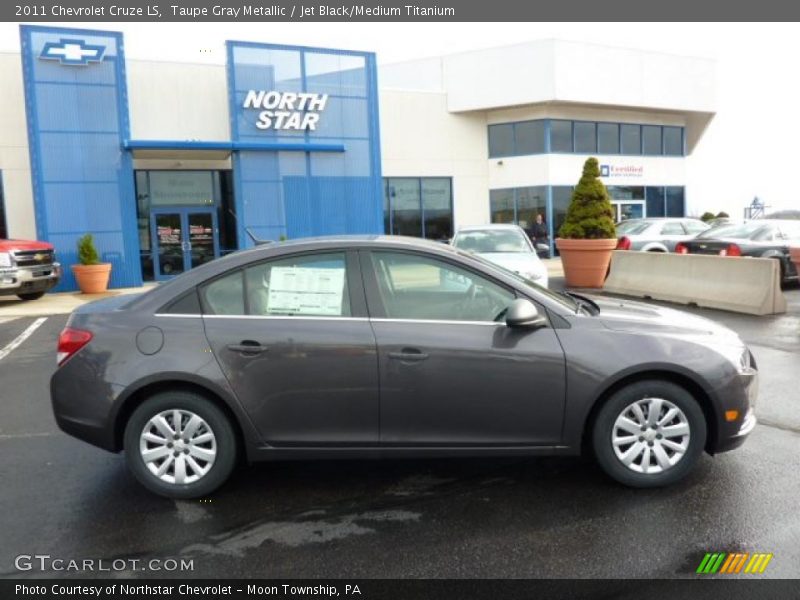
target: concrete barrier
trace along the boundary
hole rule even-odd
[[[726,310],[757,315],[786,313],[786,300],[780,288],[780,266],[778,260],[766,258],[726,257],[706,255],[687,255],[631,251],[615,251],[612,257],[611,270],[604,286],[604,291],[611,293]]]

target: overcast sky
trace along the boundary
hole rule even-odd
[[[800,24],[700,24],[510,23],[396,24],[384,23],[291,23],[266,24],[244,23],[192,24],[155,23],[133,24],[73,24],[69,26],[122,30],[125,34],[127,58],[225,63],[224,41],[228,39],[245,40],[375,51],[381,64],[544,38],[582,41],[711,58],[717,60],[717,114],[689,162],[688,192],[692,206],[739,216],[755,194],[774,210],[784,208],[800,209],[800,193],[795,185],[798,169],[794,142],[800,143],[800,80],[797,63],[800,56]],[[18,24],[0,23],[0,51],[19,51]]]

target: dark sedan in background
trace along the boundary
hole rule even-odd
[[[798,279],[798,273],[790,257],[789,246],[800,245],[800,220],[753,220],[741,223],[721,225],[705,231],[694,238],[677,244],[675,251],[682,254],[707,254],[720,256],[774,258],[780,262],[781,281],[786,282]]]
[[[85,305],[72,314],[58,341],[58,368],[50,383],[57,424],[66,432],[112,452],[124,450],[132,472],[151,491],[180,499],[206,495],[225,482],[239,457],[255,460],[346,458],[574,455],[589,450],[608,474],[628,486],[649,487],[670,484],[685,476],[704,450],[712,454],[737,447],[753,429],[757,371],[750,352],[734,332],[707,320],[673,310],[639,303],[552,292],[483,259],[442,244],[413,239],[378,236],[313,239],[264,245],[207,263],[133,299],[122,296]]]

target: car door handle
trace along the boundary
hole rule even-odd
[[[409,362],[418,362],[427,359],[429,355],[418,350],[414,349],[403,349],[402,351],[396,352],[389,352],[388,354],[389,358]]]
[[[255,341],[249,340],[244,340],[239,344],[230,344],[227,346],[228,350],[245,354],[257,355],[268,351],[269,348]]]

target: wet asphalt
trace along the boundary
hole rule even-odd
[[[609,481],[589,459],[426,460],[268,463],[239,468],[230,482],[204,501],[174,501],[156,497],[140,487],[126,469],[124,457],[99,450],[59,432],[49,404],[48,381],[55,368],[55,340],[67,317],[51,316],[22,345],[0,360],[0,572],[0,577],[106,576],[110,573],[17,571],[15,556],[43,554],[66,559],[161,559],[177,557],[193,560],[193,571],[167,573],[126,569],[111,576],[160,577],[388,577],[692,577],[705,552],[767,552],[775,555],[763,577],[799,577],[800,568],[800,288],[788,288],[789,312],[779,317],[754,317],[701,309],[689,309],[734,328],[752,348],[760,370],[759,424],[743,448],[714,457],[704,456],[688,479],[668,489],[630,490]],[[0,350],[35,320],[20,318],[0,323]]]

